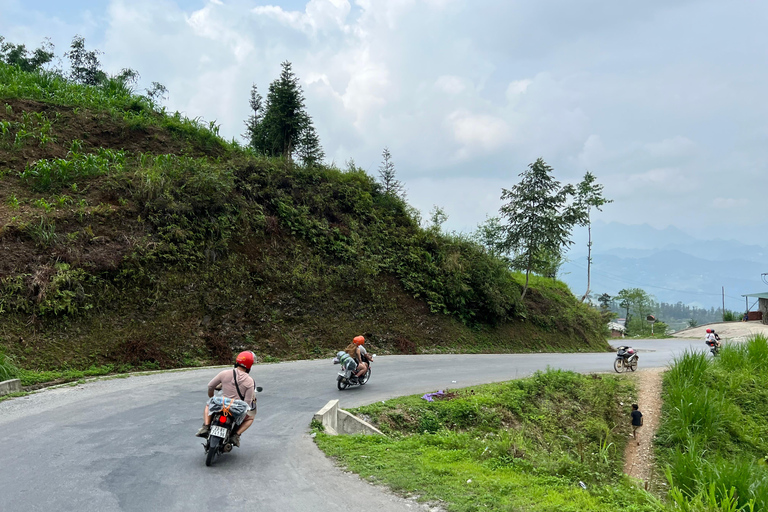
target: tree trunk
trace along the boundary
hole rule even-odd
[[[581,301],[582,303],[586,299],[590,292],[591,268],[591,248],[592,244],[591,237],[591,223],[588,223],[588,256],[587,279],[587,288],[585,294],[582,296]]]
[[[531,266],[530,259],[526,269],[526,279],[525,283],[524,288],[521,295],[521,301],[523,300],[526,294],[529,284],[529,278],[531,270]]]

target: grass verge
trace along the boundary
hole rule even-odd
[[[658,511],[662,506],[652,495],[633,488],[622,474],[623,451],[628,435],[629,405],[636,394],[631,382],[614,376],[586,375],[549,369],[526,379],[450,391],[432,403],[413,395],[359,408],[353,412],[376,424],[388,437],[329,436],[320,432],[315,438],[318,446],[341,465],[367,479],[387,485],[397,492],[418,495],[420,500],[441,502],[450,511],[503,510],[544,511],[612,511],[620,508],[627,511]]]
[[[725,345],[718,358],[714,359],[703,353],[686,353],[678,358],[664,379],[664,403],[661,426],[657,438],[660,462],[665,466],[667,478],[672,486],[670,497],[674,502],[683,504],[678,509],[687,511],[712,510],[746,510],[757,512],[768,510],[768,425],[766,413],[768,406],[768,338],[758,334],[744,343]]]
[[[17,398],[29,395],[32,393],[23,391],[21,392],[16,392],[3,395],[0,396],[0,402],[2,402],[9,399]]]

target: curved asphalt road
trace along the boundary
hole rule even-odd
[[[215,510],[219,512],[252,508],[259,511],[389,512],[420,509],[425,506],[400,498],[338,470],[314,445],[307,432],[311,416],[329,400],[339,397],[344,408],[404,395],[513,379],[550,367],[586,372],[612,371],[613,353],[393,356],[376,358],[370,383],[341,392],[334,385],[337,368],[328,359],[255,366],[251,374],[266,391],[259,395],[259,408],[255,423],[242,439],[242,447],[218,458],[212,467],[205,467],[201,440],[192,436],[201,423],[207,381],[219,370],[207,369],[98,381],[75,386],[52,389],[22,398],[0,402],[0,511],[184,511]],[[701,349],[704,343],[687,340],[631,341],[640,351],[640,368],[665,366],[674,354],[690,347]],[[366,495],[366,501],[353,506],[351,497]]]

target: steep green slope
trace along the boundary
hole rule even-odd
[[[568,350],[601,350],[606,347],[602,320],[596,312],[578,302],[563,283],[536,278],[524,304],[519,302],[521,278],[469,240],[421,228],[411,208],[401,200],[384,194],[375,180],[360,169],[304,168],[279,160],[262,158],[217,136],[218,128],[156,110],[151,102],[112,82],[99,87],[77,86],[47,73],[26,73],[0,63],[0,344],[22,368],[41,370],[81,369],[100,364],[98,371],[229,362],[233,351],[249,348],[276,359],[327,356],[357,333],[367,334],[374,351],[400,353],[444,351],[490,352]]]

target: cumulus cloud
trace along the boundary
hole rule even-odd
[[[451,127],[455,141],[459,143],[464,156],[476,150],[492,150],[497,148],[507,141],[509,134],[509,127],[504,120],[493,116],[480,114],[473,114],[464,110],[451,113],[446,120]]]
[[[468,89],[468,84],[466,80],[460,77],[451,75],[441,75],[435,82],[435,87],[445,93],[452,95],[456,95],[461,93]]]

